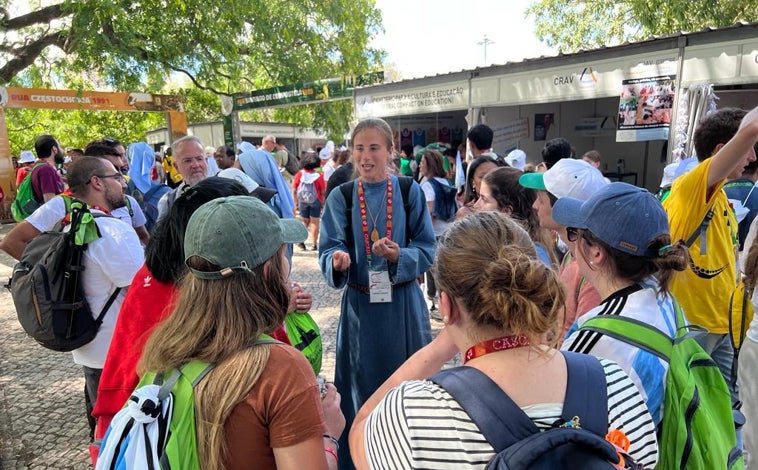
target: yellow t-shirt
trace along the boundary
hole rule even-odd
[[[708,329],[712,333],[724,334],[728,332],[729,299],[737,283],[737,269],[738,225],[735,214],[722,188],[724,181],[719,182],[710,199],[707,199],[707,178],[712,159],[708,159],[674,181],[670,195],[662,204],[668,214],[672,241],[687,240],[701,223],[712,203],[714,214],[706,233],[706,254],[701,256],[701,236],[699,235],[690,248],[690,269],[675,274],[672,286],[672,292],[683,308],[686,316],[690,322]]]
[[[183,178],[174,165],[174,160],[172,156],[166,155],[162,161],[162,165],[166,174],[170,177],[171,181],[177,184],[183,180]]]

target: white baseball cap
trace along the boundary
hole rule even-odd
[[[585,201],[600,189],[609,184],[609,182],[598,169],[583,160],[565,158],[560,160],[550,169],[543,173],[526,173],[519,178],[519,182],[522,186],[533,189],[546,190],[558,198],[569,197]]]

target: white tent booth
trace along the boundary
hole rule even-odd
[[[410,142],[423,145],[436,141],[454,142],[465,138],[466,128],[478,123],[485,123],[495,130],[494,150],[501,154],[518,147],[527,153],[527,161],[541,162],[540,152],[546,141],[559,136],[568,138],[578,156],[593,148],[603,156],[603,170],[608,176],[655,190],[660,182],[663,166],[673,158],[671,150],[682,144],[677,138],[678,115],[680,100],[690,86],[712,84],[718,107],[736,106],[750,109],[758,104],[758,24],[740,25],[727,28],[680,34],[612,47],[471,70],[356,89],[354,93],[356,119],[373,116],[386,118],[397,134],[396,143]]]

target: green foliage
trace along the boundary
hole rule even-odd
[[[758,14],[758,0],[686,0],[655,1],[647,0],[624,0],[615,2],[556,0],[538,0],[526,10],[526,15],[534,17],[537,37],[552,47],[557,47],[564,53],[615,45],[627,41],[644,39],[656,36],[701,30],[708,27],[726,27],[742,21],[754,22]]]
[[[127,144],[136,141],[145,140],[146,131],[166,125],[165,116],[161,113],[92,111],[6,109],[6,118],[12,155],[18,155],[21,150],[33,150],[34,141],[38,135],[47,133],[55,136],[63,147],[83,148],[91,140],[102,137],[109,137],[117,139]]]
[[[230,0],[223,2],[209,2],[205,0],[87,0],[83,1],[65,0],[44,8],[35,2],[30,3],[32,13],[11,17],[8,12],[11,0],[0,0],[0,29],[8,32],[0,36],[0,85],[13,82],[19,85],[55,88],[112,89],[121,91],[172,92],[166,78],[179,74],[189,79],[195,88],[172,89],[185,96],[189,122],[218,119],[220,106],[217,95],[344,75],[365,73],[376,68],[384,54],[369,47],[370,39],[381,30],[381,17],[372,0]],[[351,118],[351,106],[332,103],[297,112],[277,111],[283,118],[292,115],[304,126],[340,132]]]

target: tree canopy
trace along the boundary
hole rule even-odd
[[[0,84],[60,88],[108,89],[165,93],[180,92],[188,101],[206,107],[188,111],[209,119],[221,117],[217,95],[266,88],[271,86],[367,72],[381,64],[383,53],[369,47],[370,40],[381,29],[381,17],[372,0],[230,0],[223,2],[209,2],[205,0],[68,0],[41,3],[32,1],[26,11],[16,13],[22,1],[0,0]],[[269,112],[270,117],[287,119],[300,125],[338,133],[347,131],[350,110],[340,102]],[[167,85],[170,76],[186,76],[196,89]],[[217,112],[207,108],[212,102]]]
[[[707,27],[724,27],[733,25],[741,21],[754,21],[758,14],[758,0],[670,0],[666,1],[634,0],[606,1],[538,0],[526,10],[526,15],[534,17],[537,37],[552,47],[556,47],[564,53],[615,45],[632,40],[639,40],[661,35],[702,30]]]

